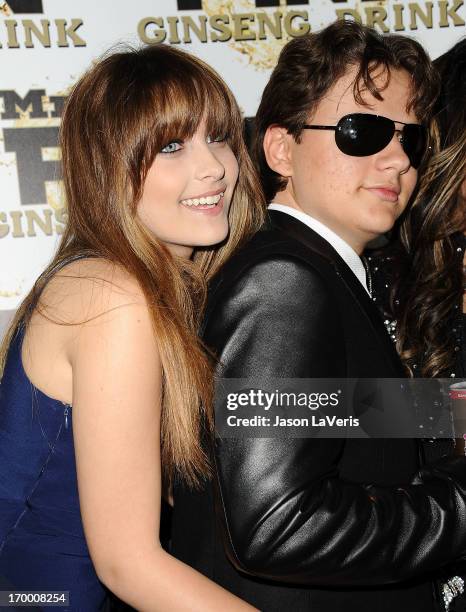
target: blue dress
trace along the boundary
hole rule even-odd
[[[0,389],[0,578],[16,589],[26,591],[69,591],[69,606],[61,607],[37,606],[44,610],[68,610],[90,612],[100,610],[106,599],[107,591],[96,575],[85,539],[79,505],[72,425],[72,407],[46,395],[31,384],[22,366],[21,348],[24,331],[20,329],[11,344]]]

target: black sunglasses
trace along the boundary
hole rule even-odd
[[[335,130],[335,142],[339,149],[347,155],[359,157],[372,155],[381,151],[389,144],[396,132],[400,133],[400,142],[404,151],[409,158],[411,166],[417,169],[422,161],[427,149],[427,131],[424,125],[416,124],[409,124],[393,120],[379,115],[359,113],[354,113],[343,116],[335,126],[313,125],[304,124],[303,129]],[[395,123],[404,125],[401,131],[397,129]]]

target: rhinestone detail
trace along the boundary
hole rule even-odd
[[[458,576],[454,576],[444,583],[442,587],[442,591],[445,608],[445,612],[448,612],[451,603],[455,597],[459,595],[464,593],[465,588],[464,587],[465,584],[463,579]]]

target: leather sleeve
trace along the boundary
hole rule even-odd
[[[228,556],[237,569],[255,576],[298,584],[334,585],[372,585],[400,581],[437,568],[466,553],[466,460],[455,458],[425,469],[414,484],[400,488],[356,484],[339,479],[338,465],[345,440],[324,439],[228,439],[216,440],[217,506]],[[216,350],[221,362],[219,376],[243,378],[255,376],[297,377],[344,377],[344,355],[338,354],[341,349],[334,300],[317,272],[300,261],[283,257],[252,265],[218,297],[208,321],[205,341]]]

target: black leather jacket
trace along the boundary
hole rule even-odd
[[[289,584],[307,589],[303,600],[294,609],[336,610],[434,610],[428,575],[445,564],[466,554],[466,460],[458,457],[421,470],[418,442],[411,439],[384,440],[223,438],[215,441],[216,474],[214,478],[216,513],[227,556],[238,572],[249,575],[249,587],[224,574],[217,581],[265,610],[280,610],[266,593],[256,596],[260,587],[254,580]],[[271,212],[271,224],[230,261],[212,285],[204,326],[204,340],[216,353],[220,361],[218,375],[225,378],[272,377],[316,378],[331,377],[341,378],[402,377],[404,373],[380,316],[366,291],[332,247],[305,225],[282,212]],[[396,590],[382,585],[415,579]],[[189,504],[189,496],[179,502]]]

